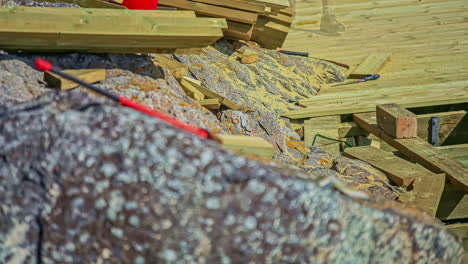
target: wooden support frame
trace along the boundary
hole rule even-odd
[[[413,160],[435,173],[446,173],[447,177],[451,183],[465,193],[468,193],[468,169],[459,162],[450,158],[441,151],[431,145],[420,138],[406,139],[394,139],[377,126],[375,118],[375,114],[355,114],[353,117],[354,122],[371,133],[377,136],[407,157]]]

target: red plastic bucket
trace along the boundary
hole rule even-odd
[[[128,8],[129,9],[148,10],[157,10],[158,0],[124,0],[122,4],[124,6]]]

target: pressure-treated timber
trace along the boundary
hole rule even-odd
[[[192,78],[188,77],[183,77],[183,80],[189,84],[204,95],[206,98],[211,99],[216,98],[220,100],[221,104],[233,110],[239,110],[240,106],[233,102],[214,92],[213,92],[202,86],[200,82]]]
[[[445,186],[441,199],[440,205],[436,215],[438,219],[445,220],[451,220],[468,218],[468,195],[457,189],[451,184],[447,183]]]
[[[467,117],[467,113],[464,109],[459,111],[452,111],[448,112],[436,113],[417,115],[418,125],[418,136],[425,140],[429,140],[431,133],[431,117],[439,117],[439,130],[438,137],[439,145],[442,145],[452,134],[452,132],[456,131],[461,122]],[[464,133],[468,134],[467,132]]]
[[[460,162],[452,159],[441,151],[418,137],[410,139],[394,139],[378,127],[375,121],[375,115],[371,114],[354,114],[353,117],[354,122],[371,133],[375,135],[396,149],[404,155],[414,161],[420,164],[434,173],[445,173],[452,184],[464,192],[468,194],[468,169],[463,166]]]
[[[212,110],[216,110],[220,108],[221,104],[220,99],[218,98],[214,98],[212,99],[206,99],[198,101],[199,104],[208,109]]]
[[[269,13],[271,10],[271,8],[267,8],[265,5],[239,1],[227,0],[194,0],[192,1],[199,2],[209,4],[226,7],[247,11],[260,14]]]
[[[202,3],[194,2],[187,0],[159,0],[159,4],[167,6],[175,7],[179,9],[192,10],[198,14],[213,17],[221,17],[233,21],[250,24],[254,24],[257,22],[258,14],[217,6],[210,5]]]
[[[364,60],[358,67],[353,70],[349,77],[350,78],[355,79],[359,79],[367,77],[377,73],[390,61],[391,57],[391,53],[385,52],[386,53],[378,52],[377,53],[373,53],[368,56]]]
[[[398,200],[406,204],[412,205],[424,211],[435,218],[435,216],[440,203],[441,198],[445,183],[445,174],[431,174],[416,178],[413,184],[413,188],[411,191],[401,194]]]
[[[188,49],[205,47],[222,37],[222,29],[227,27],[226,21],[222,19],[188,17],[189,13],[183,12],[178,15],[178,11],[158,11],[115,9],[54,8],[36,7],[0,7],[0,48],[10,50],[52,51],[56,52],[61,51],[106,52],[110,53],[115,52],[158,52],[162,50]]]
[[[385,173],[391,181],[400,186],[405,188],[411,185],[416,178],[421,177],[432,177],[434,174],[421,166],[410,162],[396,156],[393,153],[384,151],[374,147],[368,146],[362,147],[345,148],[343,155],[366,162]]]
[[[249,136],[237,135],[226,135],[220,134],[217,135],[220,139],[224,147],[230,150],[246,154],[254,155],[266,158],[271,158],[274,154],[274,149],[271,143],[268,142],[264,139],[260,137]]]
[[[359,92],[340,92],[316,96],[310,99],[299,101],[299,104],[307,107],[302,109],[289,111],[282,115],[292,119],[303,119],[313,117],[370,112],[375,111],[376,105],[393,103],[397,102],[402,106],[406,108],[464,103],[468,103],[468,86],[461,88],[454,88],[444,85],[430,85],[414,89],[400,88],[382,89],[373,91],[371,90]]]
[[[427,141],[428,142],[431,131],[431,117],[435,116],[439,117],[439,144],[443,144],[447,138],[457,135],[452,135],[453,131],[465,132],[463,131],[459,131],[458,127],[461,123],[467,116],[465,109],[459,111],[454,111],[437,113],[425,114],[416,115],[417,121],[417,136]],[[358,126],[353,122],[346,122],[339,125],[339,136],[342,137],[363,136],[367,136],[369,133]],[[466,134],[462,134],[462,138],[463,136]]]
[[[88,83],[93,83],[105,80],[106,78],[106,73],[105,69],[81,69],[79,70],[64,70],[63,72],[78,78],[79,79]],[[47,82],[50,87],[56,88],[62,90],[66,90],[74,88],[79,86],[78,84],[55,74],[47,71],[44,75],[44,81]]]
[[[316,135],[321,135],[326,137],[331,138],[336,140],[340,138],[338,134],[338,126],[340,123],[340,116],[331,116],[327,117],[312,118],[304,121],[304,143],[307,145],[312,145],[315,137],[316,140],[314,146],[324,150],[333,155],[337,157],[340,153],[340,143],[338,142],[323,138]]]
[[[398,139],[405,138],[413,138],[417,137],[417,119],[415,114],[404,108],[396,104],[388,104],[384,105],[378,105],[376,109],[377,124],[381,129],[394,138]]]

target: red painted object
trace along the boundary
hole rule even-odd
[[[40,59],[35,59],[35,66],[38,70],[46,72],[51,72],[69,80],[70,80],[104,96],[116,102],[118,102],[122,105],[128,107],[146,114],[150,116],[155,117],[167,123],[203,138],[211,139],[219,142],[219,139],[215,135],[211,135],[208,131],[198,127],[190,125],[164,113],[160,112],[145,105],[125,97],[116,95],[91,84],[85,82],[71,75],[64,72],[60,69],[54,66],[50,63],[44,60]]]
[[[148,106],[122,96],[120,95],[119,100],[122,105],[139,111],[151,116],[155,117],[168,123],[174,126],[194,134],[200,137],[205,138],[209,138],[209,132],[201,128],[194,126],[188,124],[168,115],[151,108]]]
[[[128,8],[129,9],[148,10],[156,10],[158,5],[158,0],[124,0],[122,4],[124,6]]]
[[[36,59],[35,62],[35,67],[39,70],[45,72],[47,72],[51,70],[52,68],[52,64],[47,61],[40,59]]]

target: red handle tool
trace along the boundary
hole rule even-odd
[[[58,68],[54,66],[50,63],[44,60],[40,59],[35,59],[35,65],[38,70],[45,72],[49,72],[49,71],[62,77],[77,83],[87,88],[105,96],[119,103],[124,106],[131,108],[157,118],[167,123],[196,135],[202,138],[206,138],[217,139],[212,135],[208,131],[198,127],[190,125],[164,113],[158,111],[140,103],[130,99],[123,96],[118,96],[98,87],[85,82],[73,76],[63,72]]]

